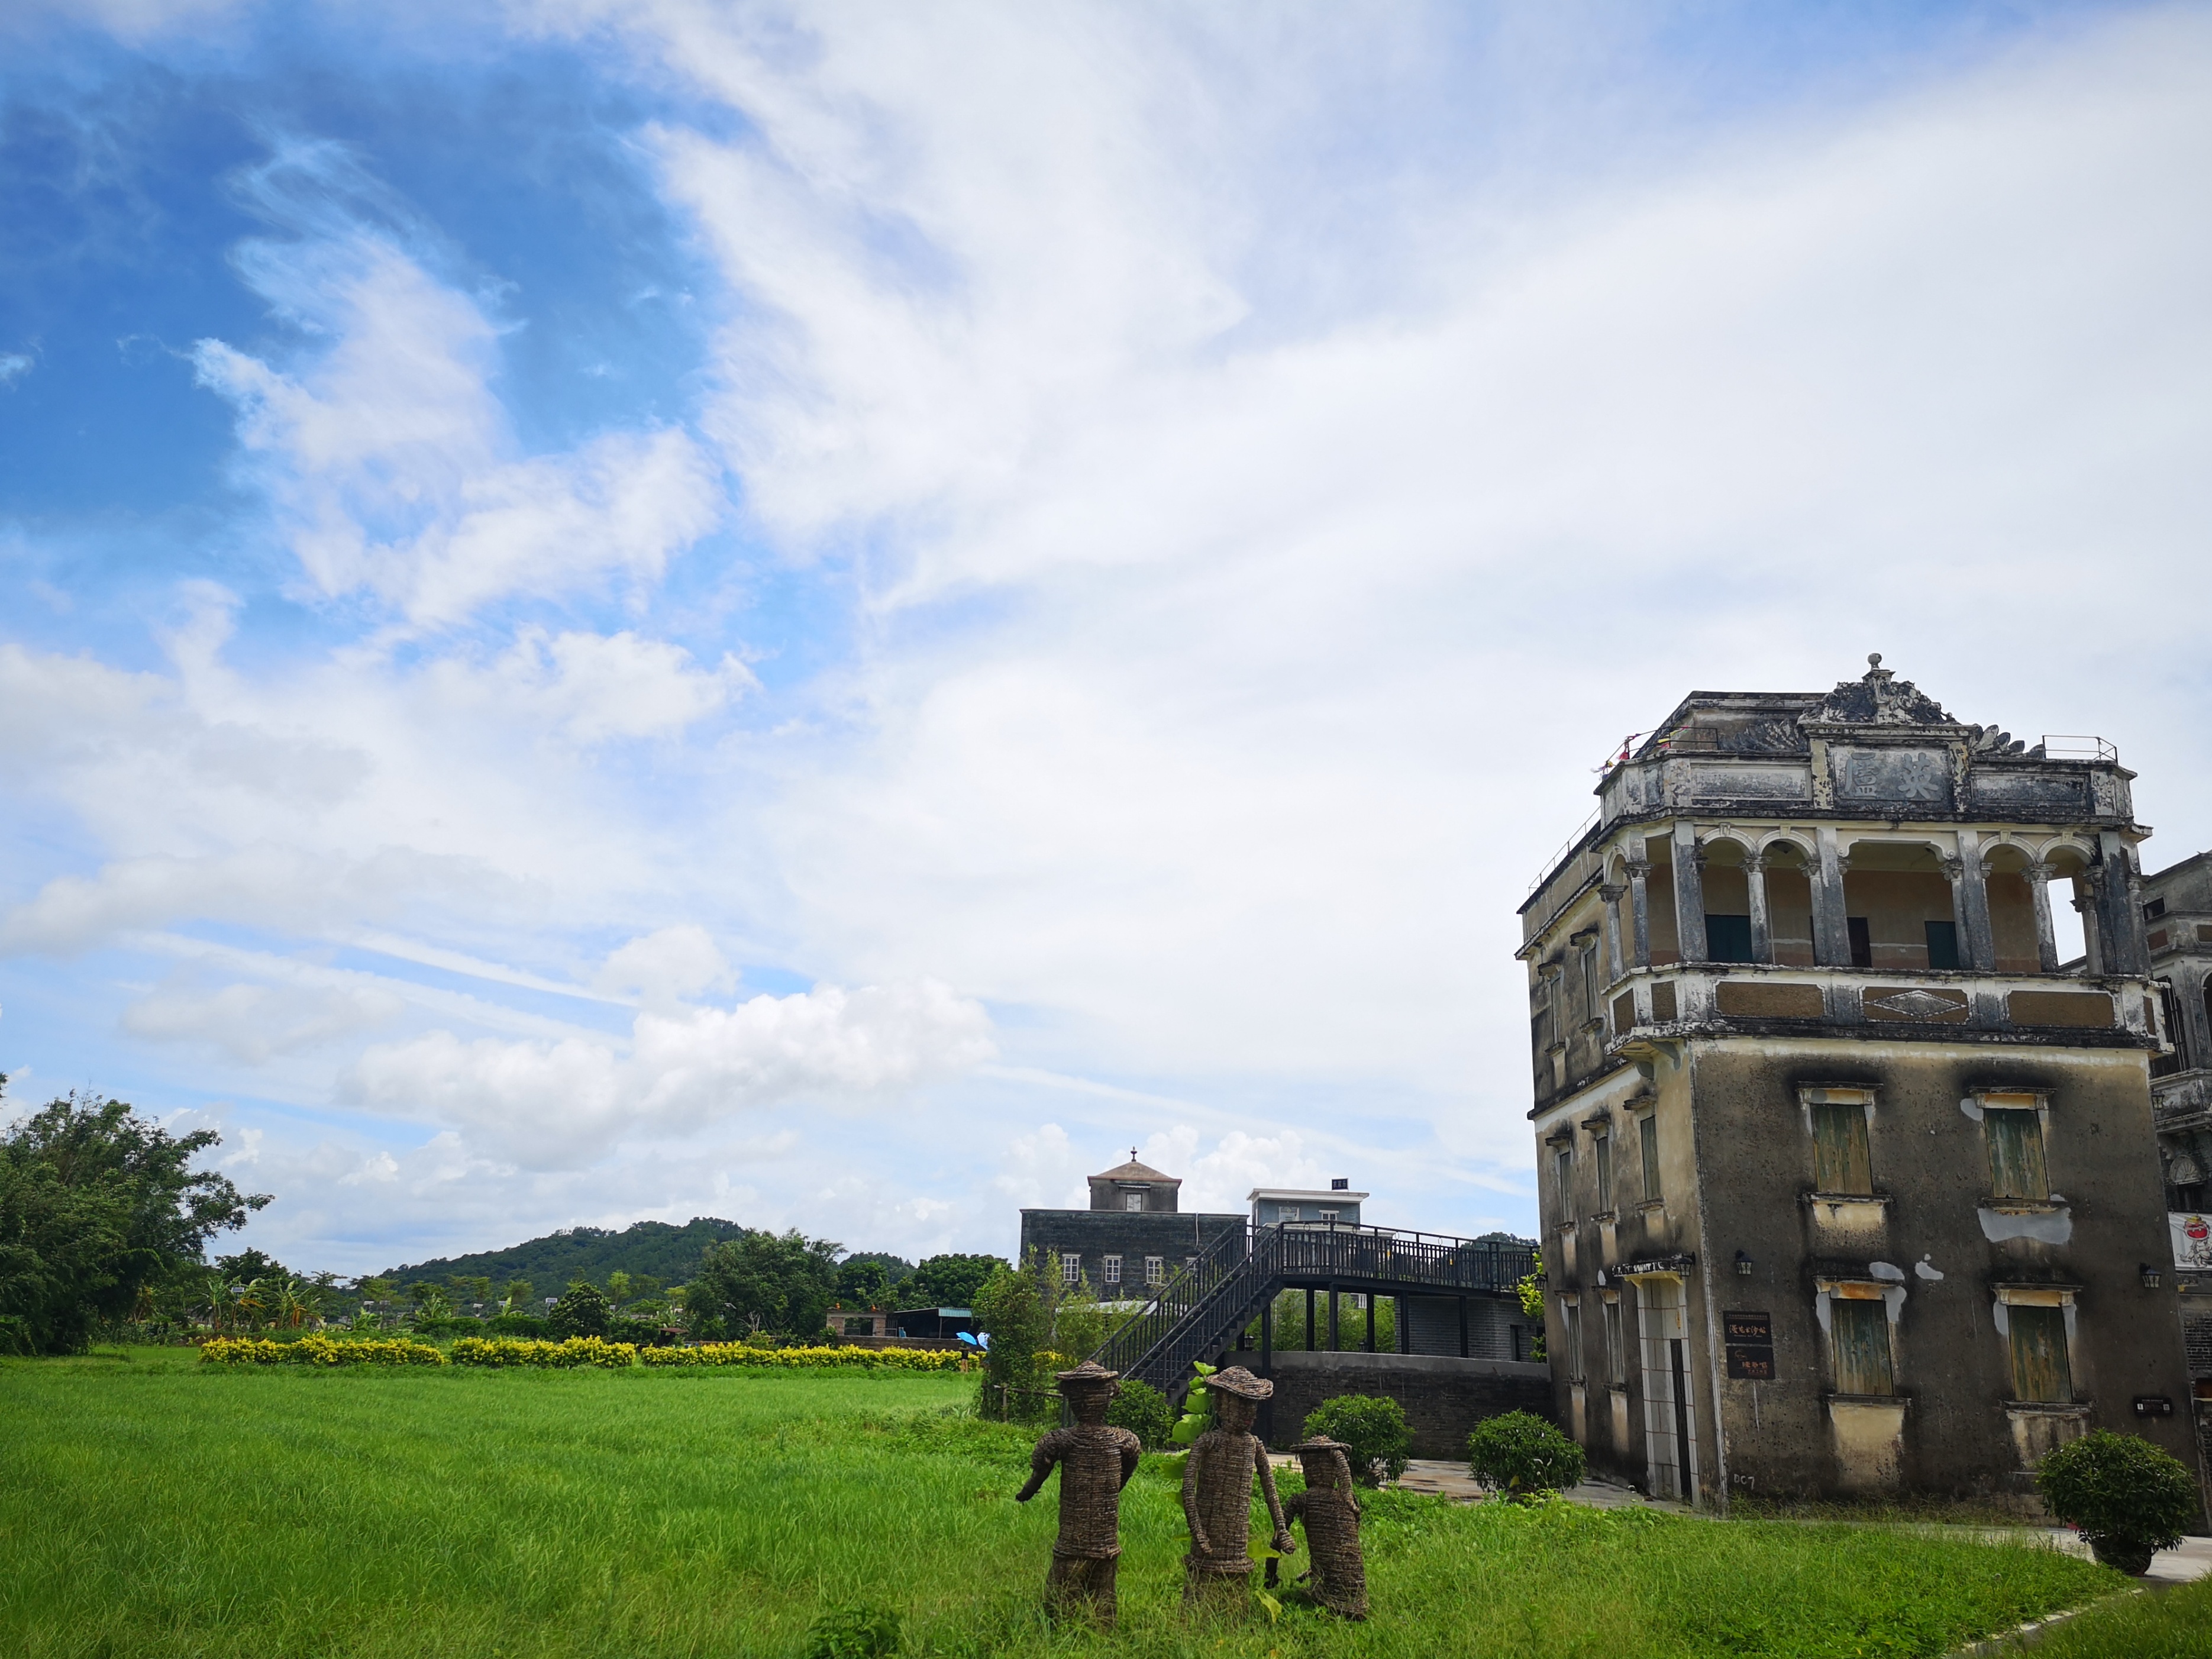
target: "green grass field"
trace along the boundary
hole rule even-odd
[[[1173,1474],[1149,1460],[1125,1496],[1120,1632],[1052,1632],[1034,1613],[1054,1528],[1054,1485],[1032,1505],[1015,1505],[1030,1436],[963,1415],[969,1378],[660,1372],[201,1370],[183,1351],[137,1350],[125,1357],[0,1364],[0,1652],[27,1656],[794,1656],[823,1606],[859,1598],[902,1613],[910,1654],[1123,1653],[1288,1659],[1292,1656],[1929,1655],[2123,1586],[2118,1574],[2051,1552],[1859,1528],[1468,1506],[1389,1492],[1370,1498],[1366,1531],[1375,1619],[1350,1627],[1292,1604],[1276,1624],[1194,1626],[1178,1612],[1182,1528]]]

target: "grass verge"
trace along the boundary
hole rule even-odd
[[[0,1364],[0,1645],[23,1656],[559,1656],[793,1655],[823,1607],[862,1601],[902,1613],[910,1654],[1115,1653],[1290,1659],[1296,1656],[1931,1656],[2119,1586],[2118,1574],[2050,1551],[1856,1527],[1693,1521],[1645,1512],[1467,1506],[1393,1492],[1369,1498],[1366,1532],[1375,1619],[1348,1627],[1291,1601],[1278,1623],[1194,1626],[1178,1610],[1183,1530],[1173,1472],[1150,1459],[1125,1495],[1121,1632],[1053,1631],[1035,1613],[1054,1524],[1053,1495],[1016,1506],[1031,1434],[962,1415],[973,1379],[922,1376],[646,1371],[200,1370],[172,1351],[135,1350],[130,1357]]]

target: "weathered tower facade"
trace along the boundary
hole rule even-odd
[[[1875,659],[1867,675],[1822,693],[1695,693],[1604,775],[1596,819],[1542,876],[1524,908],[1550,1355],[1559,1414],[1596,1463],[1657,1494],[1723,1505],[1733,1492],[1801,1498],[1911,1492],[1999,1498],[2026,1496],[2041,1453],[2095,1425],[2133,1429],[2196,1465],[2156,1144],[2148,1067],[2168,1047],[2146,945],[2129,773],[2102,741],[2048,739],[2033,747],[1959,720]],[[2080,912],[2087,957],[2061,962],[2053,905]]]

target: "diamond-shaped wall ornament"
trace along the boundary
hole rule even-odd
[[[1869,1000],[1866,1006],[1882,1009],[1911,1019],[1927,1019],[1959,1013],[1963,1005],[1959,1000],[1917,989],[1910,989]]]

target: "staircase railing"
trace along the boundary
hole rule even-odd
[[[1198,1261],[1170,1280],[1146,1309],[1123,1324],[1092,1357],[1102,1365],[1148,1383],[1174,1399],[1188,1382],[1192,1363],[1222,1352],[1286,1284],[1358,1280],[1437,1294],[1508,1294],[1535,1267],[1532,1246],[1503,1240],[1475,1240],[1358,1225],[1278,1224],[1222,1237]]]

